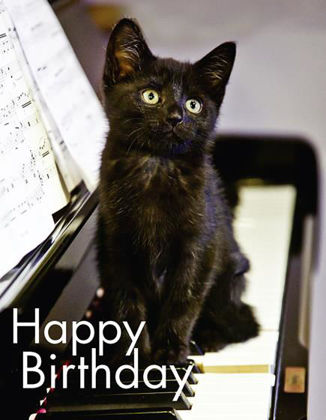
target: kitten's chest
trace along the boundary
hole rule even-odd
[[[124,159],[119,162],[113,162],[110,172],[115,188],[117,194],[119,194],[119,201],[128,201],[128,207],[141,210],[144,217],[155,218],[154,212],[167,211],[173,206],[175,210],[182,207],[185,201],[192,198],[196,193],[194,184],[194,176],[191,175],[191,170],[184,165],[180,165],[169,159],[149,156],[137,158]]]
[[[188,179],[182,166],[177,164],[172,160],[160,157],[147,157],[142,159],[138,163],[138,171],[136,179],[143,194],[151,196],[156,192],[157,194],[155,198],[160,198],[162,193],[170,191],[173,192],[181,189],[185,189],[190,180]]]
[[[145,240],[151,241],[155,238],[165,240],[170,233],[189,224],[194,225],[202,211],[201,177],[185,165],[179,164],[172,160],[149,156],[139,158],[131,158],[111,163],[110,174],[107,185],[111,192],[111,202],[115,213],[122,224],[127,220],[132,229]]]

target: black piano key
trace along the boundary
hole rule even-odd
[[[168,410],[161,410],[153,411],[152,409],[144,410],[121,410],[117,412],[110,412],[88,413],[64,412],[46,413],[38,414],[35,420],[182,420],[178,414],[174,409]]]
[[[204,355],[204,353],[205,353],[195,341],[191,340],[189,344],[190,344],[190,354],[195,355]]]
[[[191,404],[182,392],[177,401],[172,401],[176,394],[173,392],[166,392],[138,393],[104,394],[99,395],[95,394],[85,394],[79,400],[77,396],[72,394],[64,396],[62,395],[56,399],[54,391],[51,398],[48,398],[46,404],[46,409],[51,412],[66,411],[93,412],[105,410],[109,411],[110,410],[115,411],[126,408],[133,409],[156,408],[165,409],[173,408],[177,410],[187,410],[191,408]]]
[[[195,360],[189,359],[187,361],[187,365],[186,363],[185,368],[190,365],[192,365],[193,366],[192,371],[192,373],[202,373],[201,371],[194,361]]]
[[[198,382],[198,381],[193,372],[191,372],[187,379],[187,382],[191,385],[197,384]],[[181,369],[177,369],[178,373],[179,374],[181,378],[183,378],[186,372],[186,369],[184,368],[179,368]],[[167,378],[168,380],[168,377]]]

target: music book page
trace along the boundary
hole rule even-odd
[[[16,32],[15,27],[7,12],[8,23],[12,28],[12,34],[11,39],[13,43],[17,59],[23,71],[26,80],[33,94],[33,98],[39,114],[41,118],[53,151],[55,156],[55,160],[58,167],[63,178],[66,189],[70,192],[80,183],[82,179],[78,169],[70,154],[54,121],[46,104],[41,95],[40,90],[31,72],[31,70],[27,62]],[[58,208],[53,211],[59,210]]]
[[[2,205],[0,209],[0,278],[20,261],[22,257],[43,241],[54,228],[52,214],[68,203],[70,193],[83,179],[90,192],[97,187],[100,162],[100,154],[104,144],[108,127],[104,112],[98,99],[87,79],[52,9],[45,0],[31,0],[24,2],[17,0],[0,0],[0,166],[0,197]]]
[[[0,211],[0,277],[20,261],[22,257],[45,239],[54,227],[52,214],[67,204],[67,197],[62,187],[47,133],[37,108],[31,88],[28,83],[28,78],[23,68],[23,62],[18,57],[16,34],[11,20],[2,0],[0,0],[0,139],[0,198],[1,202]]]
[[[104,112],[96,95],[89,83],[52,9],[46,0],[31,0],[24,2],[17,0],[9,0],[6,4],[14,21],[25,55],[44,100],[62,137],[78,167],[89,190],[93,190],[97,185],[101,151],[104,145],[106,133],[108,128]]]

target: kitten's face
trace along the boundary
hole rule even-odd
[[[157,58],[153,56],[144,40],[138,25],[128,19],[122,19],[112,32],[107,51],[107,57],[104,75],[104,88],[107,111],[112,131],[117,132],[128,152],[133,149],[142,150],[155,154],[177,154],[205,146],[209,136],[214,128],[219,108],[223,98],[226,84],[232,68],[236,48],[233,43],[223,44],[195,64],[183,63],[170,59]]]

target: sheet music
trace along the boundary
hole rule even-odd
[[[63,191],[54,158],[46,132],[35,104],[33,96],[15,50],[15,31],[2,0],[0,0],[0,156],[0,265],[0,277],[20,261],[22,257],[45,239],[54,227],[52,213],[63,207],[67,202],[67,198]]]
[[[0,121],[4,126],[8,133],[5,140],[12,145],[21,138],[25,139],[34,154],[33,163],[48,202],[49,211],[53,213],[60,209],[67,204],[67,198],[64,194],[56,166],[54,157],[48,137],[35,98],[33,90],[32,81],[29,76],[28,69],[17,38],[14,26],[7,12],[3,10],[2,17],[3,29],[2,36],[4,48],[0,49],[1,61],[2,85],[0,93],[2,98],[1,102],[3,106],[0,115]]]
[[[6,0],[6,4],[14,20],[18,35],[34,77],[39,86],[43,99],[47,105],[64,141],[77,165],[88,188],[92,190],[97,186],[100,161],[100,154],[104,144],[107,128],[107,122],[101,105],[90,85],[57,19],[47,1],[43,0],[27,0],[23,2],[19,0]]]
[[[81,174],[64,141],[55,122],[52,117],[44,100],[39,91],[38,85],[36,88],[35,95],[40,107],[40,113],[55,155],[57,165],[64,180],[66,188],[70,192],[82,181]]]
[[[76,165],[71,156],[50,113],[50,112],[40,93],[40,90],[32,74],[27,62],[20,43],[18,39],[14,25],[7,12],[6,16],[9,30],[10,28],[11,38],[19,64],[24,74],[26,80],[33,94],[33,98],[46,132],[55,156],[56,165],[57,164],[64,181],[64,186],[70,193],[81,181],[81,176]],[[59,204],[58,206],[54,206],[53,212],[58,210],[63,206]],[[49,191],[56,189],[57,185],[50,185]]]
[[[41,94],[39,87],[36,82],[27,63],[24,53],[17,37],[15,37],[16,44],[15,47],[17,54],[19,57],[19,61],[22,65],[24,72],[32,89],[34,96],[34,100],[40,115],[55,156],[55,160],[57,164],[64,181],[65,186],[70,193],[82,180],[81,175],[61,135]]]

